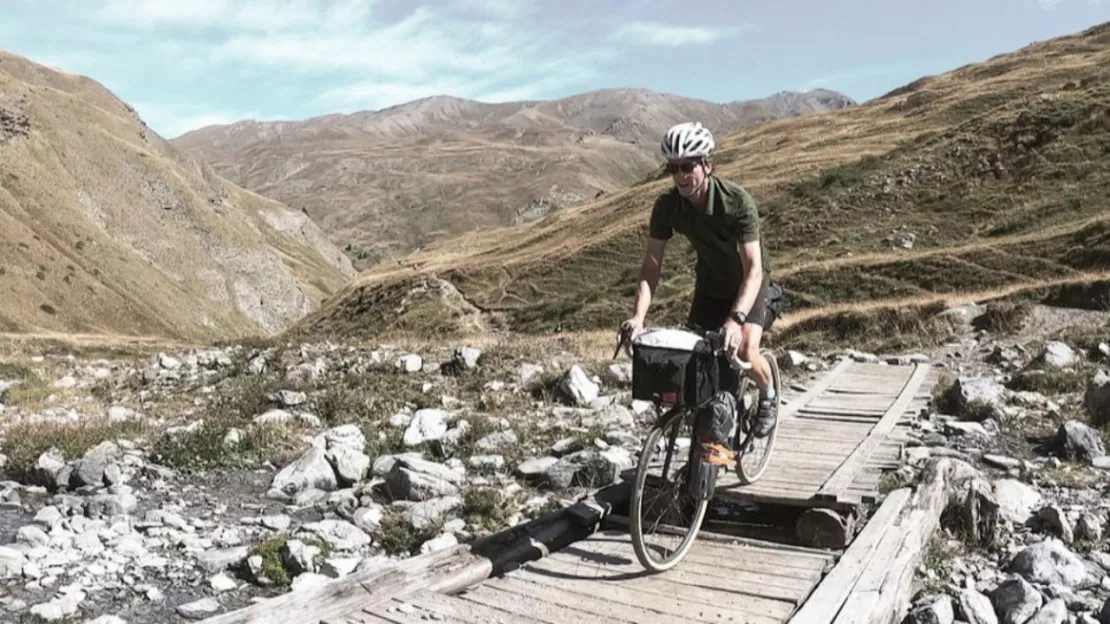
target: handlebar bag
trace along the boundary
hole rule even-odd
[[[699,406],[710,400],[719,388],[719,363],[707,341],[696,333],[680,329],[655,329],[642,332],[632,344],[632,398],[677,406]]]

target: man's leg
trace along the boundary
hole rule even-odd
[[[760,390],[755,427],[757,438],[768,435],[776,422],[778,401],[775,392],[770,366],[760,352],[760,345],[764,327],[768,317],[766,292],[769,284],[769,278],[766,278],[755,303],[742,328],[741,357],[753,364],[751,376]]]
[[[702,460],[715,465],[732,466],[736,461],[735,453],[731,448],[727,441],[719,440],[707,426],[719,415],[717,411],[720,407],[716,400],[709,405],[709,409],[700,414],[699,423],[704,428],[696,432]],[[727,318],[732,302],[731,300],[711,298],[695,291],[686,323],[688,328],[706,330],[718,330]],[[720,389],[735,396],[740,376],[728,366],[727,361],[722,357],[718,362]],[[735,409],[727,416],[731,421],[735,420]]]

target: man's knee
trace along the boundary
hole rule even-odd
[[[745,323],[742,327],[742,337],[743,351],[740,356],[747,361],[753,361],[759,357],[760,344],[762,333],[762,328],[756,324]]]

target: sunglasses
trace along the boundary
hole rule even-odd
[[[666,165],[666,169],[667,173],[672,174],[676,173],[680,171],[683,173],[691,173],[694,169],[700,163],[692,161],[687,161],[680,163],[668,162]]]

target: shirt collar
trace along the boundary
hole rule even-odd
[[[697,207],[691,201],[680,195],[683,207],[687,210],[701,214],[708,215],[712,215],[714,203],[716,200],[716,179],[712,174],[708,178],[708,198],[704,208]]]

